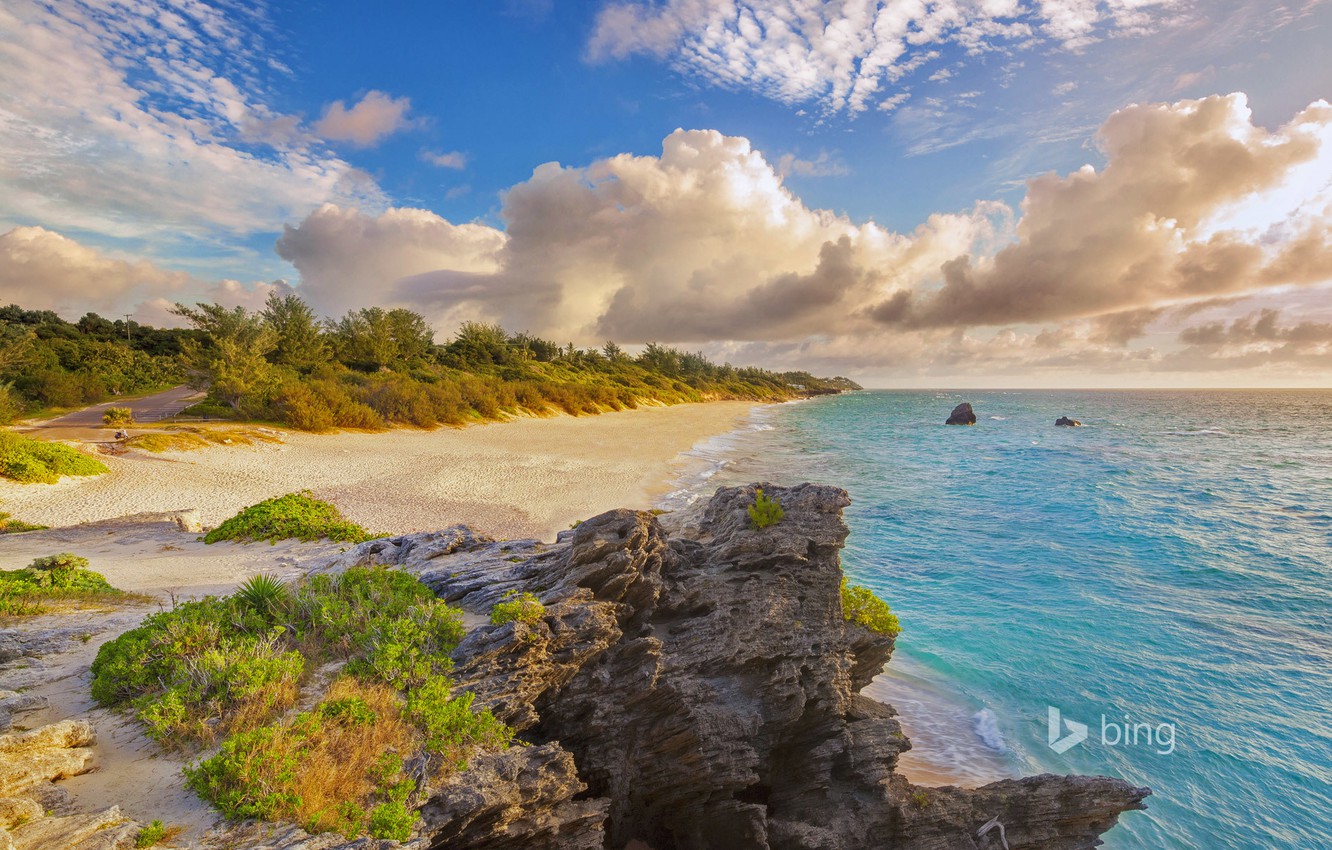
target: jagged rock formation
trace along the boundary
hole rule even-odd
[[[1057,419],[1055,423],[1056,426],[1073,427],[1078,427],[1083,425],[1080,421],[1064,416]]]
[[[457,648],[455,677],[533,745],[490,757],[434,795],[424,810],[425,830],[437,848],[619,848],[636,839],[654,848],[741,848],[946,850],[1001,847],[998,831],[977,838],[978,828],[998,817],[1011,850],[1078,850],[1093,847],[1122,811],[1137,808],[1150,792],[1115,779],[1047,775],[999,782],[975,790],[916,787],[894,772],[898,755],[910,747],[891,709],[856,692],[880,671],[893,641],[846,622],[841,615],[839,550],[847,534],[840,512],[850,502],[844,490],[814,485],[785,488],[766,484],[719,490],[690,535],[671,537],[651,514],[618,509],[586,521],[553,545],[489,541],[461,528],[368,542],[323,565],[335,571],[355,563],[395,563],[415,572],[443,598],[483,614],[509,590],[529,590],[542,598],[547,614],[539,623],[479,627]],[[779,501],[787,513],[781,524],[758,531],[747,521],[756,486]]]
[[[965,402],[956,406],[951,413],[945,423],[947,425],[975,425],[978,420],[971,404]]]

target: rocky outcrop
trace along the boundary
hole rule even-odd
[[[1057,419],[1055,423],[1056,426],[1071,427],[1078,427],[1083,426],[1081,422],[1077,420],[1064,416]]]
[[[956,406],[951,413],[945,423],[947,425],[975,425],[978,420],[971,404],[965,402]]]
[[[968,789],[916,787],[895,772],[898,755],[910,747],[890,707],[857,694],[891,655],[892,639],[846,623],[841,614],[839,550],[847,534],[840,512],[850,502],[844,490],[814,485],[785,488],[765,484],[719,490],[689,534],[670,536],[651,514],[619,509],[585,521],[555,545],[488,541],[459,529],[369,542],[324,565],[330,570],[361,562],[402,564],[451,602],[482,615],[509,590],[533,591],[547,607],[542,621],[477,627],[455,651],[455,678],[533,745],[474,764],[466,784],[437,789],[424,811],[433,846],[455,848],[619,848],[637,839],[653,848],[940,849],[1001,847],[997,828],[978,838],[977,831],[994,819],[1012,850],[1079,850],[1096,846],[1099,836],[1151,792],[1114,779],[1044,775]],[[785,520],[756,531],[746,515],[758,485],[783,505]]]

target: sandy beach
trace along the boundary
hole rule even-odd
[[[112,472],[92,479],[66,479],[55,485],[23,485],[0,481],[0,508],[27,522],[61,527],[142,512],[197,509],[205,526],[215,525],[248,504],[305,488],[334,503],[351,519],[377,532],[410,532],[465,523],[496,537],[549,539],[574,522],[615,507],[646,508],[664,493],[682,461],[679,457],[699,441],[737,428],[755,406],[747,401],[645,408],[586,417],[529,418],[457,429],[316,435],[287,431],[281,444],[213,448],[156,455],[139,452],[104,459]]]

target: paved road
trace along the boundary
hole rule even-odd
[[[95,405],[51,419],[35,422],[17,429],[43,438],[54,439],[111,440],[114,431],[103,427],[101,418],[108,407],[129,407],[138,423],[154,422],[173,416],[201,399],[204,394],[183,385],[156,394],[127,400],[121,399]]]

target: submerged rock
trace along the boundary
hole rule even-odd
[[[1077,427],[1083,426],[1080,421],[1064,416],[1056,420],[1055,424],[1056,426]]]
[[[1150,791],[1115,779],[1042,775],[969,789],[917,787],[895,772],[898,755],[910,747],[892,708],[858,694],[892,653],[893,639],[847,622],[841,615],[839,551],[848,533],[840,514],[850,500],[841,489],[808,484],[789,489],[766,484],[719,490],[689,533],[672,536],[648,513],[617,509],[586,521],[556,544],[490,541],[453,532],[371,541],[342,555],[333,569],[359,562],[401,563],[449,601],[482,615],[510,589],[534,592],[545,604],[545,616],[535,624],[516,622],[475,628],[453,654],[458,687],[476,693],[476,707],[489,707],[533,745],[484,759],[433,794],[423,811],[432,848],[621,848],[635,839],[659,850],[675,848],[937,850],[999,846],[997,833],[978,840],[976,831],[997,817],[1011,849],[1076,850],[1094,847],[1123,811],[1139,808]],[[783,521],[755,531],[746,514],[759,486],[784,507]]]
[[[945,423],[947,425],[975,425],[978,420],[970,403],[963,402],[955,407]]]

